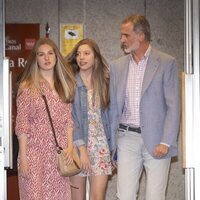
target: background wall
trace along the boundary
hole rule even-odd
[[[109,62],[124,54],[120,49],[119,37],[120,38],[119,26],[123,18],[133,13],[140,13],[146,15],[150,23],[152,32],[152,46],[164,51],[176,57],[180,68],[180,73],[183,68],[184,29],[184,0],[160,0],[162,1],[154,0],[75,0],[71,1],[67,0],[58,0],[54,1],[50,0],[5,0],[6,4],[6,23],[40,23],[41,32],[41,36],[45,36],[45,27],[47,20],[51,29],[50,34],[50,38],[54,40],[59,46],[59,29],[60,23],[82,23],[84,26],[84,37],[92,38],[97,41],[102,52],[102,53]],[[167,200],[184,200],[184,176],[181,164],[181,133],[179,136],[179,153],[178,160],[172,162],[167,193]],[[106,200],[114,200],[116,191],[116,175],[113,175],[109,182]],[[145,176],[143,175],[141,182],[141,184],[139,200],[144,199],[144,182]]]

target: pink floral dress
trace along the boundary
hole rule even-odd
[[[88,132],[88,141],[87,148],[91,165],[91,170],[88,172],[81,172],[80,176],[89,176],[106,175],[110,175],[111,173],[111,168],[110,153],[109,148],[105,134],[101,118],[101,113],[99,104],[99,100],[98,96],[95,96],[95,105],[93,105],[92,97],[93,95],[93,90],[88,90],[88,121],[89,125]]]
[[[19,184],[20,200],[71,200],[71,192],[69,178],[60,176],[57,170],[56,161],[56,147],[52,131],[45,106],[44,101],[39,93],[30,89],[19,89],[17,100],[16,134],[19,138],[23,134],[27,134],[28,141],[27,142],[27,157],[29,169],[29,173],[27,178],[22,177],[19,172]],[[67,130],[73,126],[71,118],[71,104],[63,103],[59,97],[54,95],[45,82],[42,82],[41,85],[47,99],[59,145],[62,147],[67,147]],[[17,162],[20,166],[20,155]]]

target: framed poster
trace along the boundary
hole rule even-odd
[[[19,200],[18,182],[16,165],[17,165],[16,161],[17,157],[17,140],[14,134],[15,121],[16,115],[16,103],[15,105],[16,99],[17,90],[16,83],[17,81],[19,76],[23,70],[27,61],[27,59],[37,39],[38,40],[40,36],[40,24],[23,24],[9,23],[5,24],[5,54],[9,59],[9,68],[11,73],[12,71],[12,112],[13,146],[13,163],[14,169],[12,170],[7,170],[7,199],[9,200],[16,199],[14,200]]]
[[[16,99],[17,89],[16,83],[20,75],[24,68],[27,61],[27,59],[37,39],[38,40],[40,36],[40,24],[18,24],[8,23],[6,24],[5,25],[5,54],[7,58],[8,56],[9,62],[9,68],[11,73],[12,71],[12,124],[13,133],[14,131],[15,125],[16,111],[16,107],[15,103]],[[13,165],[15,166],[14,168],[16,171],[16,164],[14,161]],[[12,156],[15,157],[15,154]],[[16,159],[13,160],[16,161]]]
[[[68,55],[71,51],[73,48],[77,43],[78,42],[83,39],[83,25],[81,24],[61,24],[60,27],[60,50],[62,54],[64,57]]]

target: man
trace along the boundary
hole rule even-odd
[[[135,200],[138,192],[140,176],[144,166],[146,174],[146,200],[164,200],[168,178],[170,163],[172,157],[177,155],[177,135],[179,130],[180,116],[180,97],[178,73],[178,68],[174,58],[151,47],[150,43],[151,37],[149,23],[145,17],[140,15],[133,15],[128,17],[122,22],[121,29],[121,46],[126,55],[113,62],[110,69],[111,77],[110,92],[111,90],[111,110],[116,112],[110,113],[111,123],[111,127],[113,135],[117,132],[118,173],[117,188],[117,195],[120,200]]]

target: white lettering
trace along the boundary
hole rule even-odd
[[[6,38],[6,44],[8,45],[11,44],[9,45],[13,45],[17,44],[16,40],[10,40]]]
[[[9,60],[9,67],[14,67],[14,61],[10,59]]]
[[[18,67],[25,67],[25,65],[27,61],[23,58],[18,58]]]
[[[17,44],[19,45],[10,45],[6,46],[5,50],[6,49],[7,50],[11,50],[16,51],[21,50],[21,44]]]

